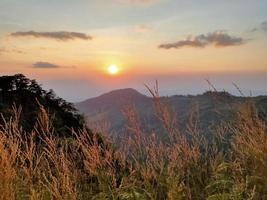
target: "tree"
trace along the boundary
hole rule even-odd
[[[78,113],[75,107],[70,103],[61,98],[57,97],[53,90],[46,91],[34,80],[30,80],[21,74],[17,74],[12,76],[4,76],[0,77],[0,111],[5,117],[11,117],[13,113],[12,108],[13,105],[20,106],[22,107],[21,120],[21,125],[26,131],[30,131],[34,128],[40,109],[40,105],[44,107],[53,118],[53,126],[56,133],[60,136],[69,136],[72,128],[75,130],[82,129],[85,125],[84,117]]]

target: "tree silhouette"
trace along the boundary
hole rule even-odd
[[[53,127],[55,128],[55,132],[61,136],[69,136],[71,132],[71,128],[77,130],[83,128],[85,124],[83,116],[79,114],[72,104],[68,102],[61,98],[57,97],[53,90],[45,91],[35,80],[31,80],[27,78],[22,74],[18,74],[11,76],[4,76],[0,77],[0,112],[6,117],[12,116],[12,106],[14,105],[22,107],[21,120],[21,125],[27,132],[33,129],[36,122],[41,104],[53,117]]]

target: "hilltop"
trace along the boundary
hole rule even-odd
[[[84,114],[89,124],[96,123],[100,123],[104,121],[110,121],[110,132],[124,132],[127,122],[124,111],[129,108],[134,108],[137,112],[142,123],[145,124],[144,128],[150,131],[162,131],[162,127],[158,126],[158,120],[155,114],[154,102],[152,97],[148,97],[133,89],[129,88],[125,89],[115,90],[94,98],[90,98],[75,105],[80,112]],[[197,109],[198,114],[201,126],[204,129],[208,129],[210,125],[219,123],[223,121],[230,121],[237,110],[247,101],[253,101],[261,114],[265,114],[267,110],[267,96],[247,97],[235,96],[225,92],[214,92],[208,91],[199,95],[177,95],[160,97],[160,101],[169,107],[177,118],[178,123],[182,126],[188,122],[191,113],[195,111],[191,109]]]

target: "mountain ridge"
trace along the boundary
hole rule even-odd
[[[134,107],[138,114],[142,123],[146,126],[150,125],[150,131],[153,130],[162,131],[162,128],[158,127],[159,122],[155,114],[153,102],[153,98],[142,94],[136,90],[129,88],[114,90],[96,97],[88,99],[77,104],[76,107],[80,112],[84,114],[91,126],[95,123],[106,121],[109,121],[111,125],[110,130],[119,133],[125,130],[127,123],[124,111],[126,107]],[[168,104],[175,114],[181,126],[183,126],[187,123],[192,109],[192,105],[197,104],[199,108],[200,116],[199,115],[203,127],[207,128],[212,124],[216,124],[224,120],[228,120],[233,116],[234,110],[237,111],[240,106],[245,102],[250,99],[254,101],[256,106],[265,112],[267,111],[267,96],[248,97],[236,96],[224,91],[209,91],[198,95],[183,95],[163,96],[159,99],[164,103]]]

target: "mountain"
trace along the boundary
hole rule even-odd
[[[101,111],[108,109],[114,109],[112,110],[122,109],[124,105],[126,105],[136,103],[143,102],[149,99],[148,97],[131,88],[126,88],[128,89],[122,89],[109,92],[97,97],[86,100],[76,104],[76,107],[82,111],[82,112],[87,113],[87,114],[95,111],[97,112],[103,110]]]
[[[75,105],[78,110],[84,114],[91,128],[93,124],[100,124],[103,122],[110,122],[110,130],[119,133],[124,131],[127,124],[124,114],[124,110],[129,107],[134,107],[139,116],[142,128],[150,131],[159,132],[164,131],[159,120],[156,116],[153,102],[153,98],[146,96],[131,88],[126,88],[128,89],[115,90],[97,97],[86,100]],[[177,95],[166,97],[160,97],[160,100],[163,104],[168,105],[173,112],[181,128],[185,129],[185,124],[187,124],[191,114],[196,107],[197,109],[200,123],[200,127],[204,130],[208,130],[211,125],[218,124],[223,121],[230,121],[234,116],[237,110],[247,101],[253,101],[261,113],[265,116],[267,109],[267,96],[249,97],[244,97],[234,96],[226,92],[214,92],[208,91],[203,94],[194,96],[192,95]]]
[[[127,89],[122,89],[109,92],[97,97],[86,100],[76,104],[76,108],[82,113],[86,116],[88,122],[92,123],[99,123],[104,121],[108,121],[111,125],[111,129],[118,129],[122,127],[125,121],[123,114],[123,110],[130,106],[135,106],[138,108],[146,107],[147,106],[151,106],[151,98],[148,97],[131,88],[125,88]]]

